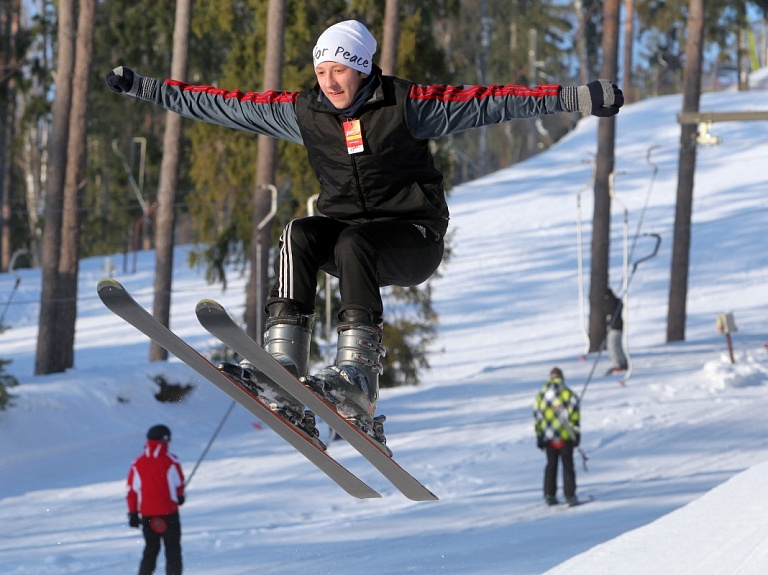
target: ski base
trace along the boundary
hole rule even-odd
[[[382,497],[379,493],[365,483],[326,453],[323,443],[318,439],[309,435],[275,413],[266,405],[249,389],[236,380],[219,371],[214,365],[173,332],[164,326],[134,300],[120,283],[110,278],[105,278],[98,282],[97,291],[100,298],[107,308],[188,365],[200,375],[211,382],[267,425],[302,454],[349,494],[360,499]]]
[[[243,358],[255,365],[260,371],[322,419],[385,476],[403,495],[415,501],[437,501],[438,497],[407,472],[386,452],[390,451],[339,414],[334,407],[287,371],[267,352],[243,331],[220,304],[212,300],[201,300],[196,307],[196,313],[203,327]]]

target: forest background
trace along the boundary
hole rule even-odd
[[[168,145],[169,123],[162,108],[112,94],[102,82],[105,72],[124,64],[147,76],[163,79],[182,69],[185,81],[247,92],[267,90],[271,66],[280,61],[277,84],[284,90],[300,90],[314,85],[311,51],[317,36],[329,25],[351,17],[365,22],[379,40],[380,56],[394,58],[386,67],[399,76],[423,84],[580,84],[601,76],[606,11],[621,6],[621,55],[616,79],[630,102],[682,90],[689,3],[678,0],[541,0],[329,0],[287,0],[281,3],[279,57],[269,51],[275,1],[263,0],[0,0],[0,272],[27,266],[44,268],[37,373],[51,373],[71,367],[71,347],[53,344],[74,338],[77,264],[80,258],[106,254],[124,254],[115,264],[129,272],[137,249],[159,249],[156,228],[169,218],[174,243],[195,243],[189,264],[205,266],[207,280],[226,283],[225,263],[238,262],[244,274],[253,255],[258,193],[266,182],[256,167],[263,139],[220,127],[179,119],[178,138]],[[476,130],[432,142],[433,152],[449,187],[524,160],[553,144],[576,125],[578,114],[561,114]],[[748,72],[766,64],[766,1],[710,1],[705,9],[702,90],[718,90],[733,84],[744,88]],[[388,384],[418,382],[418,369],[429,365],[424,350],[437,320],[430,306],[429,282],[415,290],[388,289]],[[266,181],[275,192],[277,212],[268,227],[271,246],[287,220],[307,213],[319,188],[301,147],[282,142],[276,144],[274,167]],[[317,353],[330,350],[330,320],[318,314],[319,334]],[[175,176],[163,183],[163,162],[176,153]],[[173,187],[165,216],[161,197],[164,185]],[[393,41],[385,24],[394,14],[397,24]],[[317,309],[324,309],[328,290],[320,290]],[[157,291],[170,297],[170,279]],[[159,254],[158,266],[171,267]]]

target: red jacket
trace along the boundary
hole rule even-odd
[[[184,478],[181,466],[176,456],[168,452],[167,442],[155,440],[147,440],[143,454],[135,459],[131,466],[127,479],[127,501],[129,513],[139,512],[143,516],[158,516],[167,515],[177,512],[178,508],[179,497],[184,496]]]

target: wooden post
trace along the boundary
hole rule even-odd
[[[730,312],[719,314],[716,320],[716,326],[717,330],[725,335],[730,358],[732,364],[735,364],[735,362],[731,337],[731,333],[737,331],[733,314]]]
[[[730,333],[726,333],[725,335],[731,363],[735,365],[735,360],[734,358],[732,342],[731,338]]]

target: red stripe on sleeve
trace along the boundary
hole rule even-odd
[[[209,94],[225,98],[232,98],[242,101],[247,101],[260,104],[283,103],[294,103],[298,96],[298,92],[279,91],[271,90],[262,93],[254,92],[244,93],[239,90],[227,90],[211,86],[203,85],[192,85],[176,80],[169,79],[165,80],[165,85],[176,87],[183,91],[200,92]]]
[[[421,85],[415,84],[411,86],[410,98],[421,100],[464,101],[494,97],[506,97],[510,96],[523,97],[529,96],[539,98],[549,96],[557,96],[560,85],[540,85],[534,89],[520,85],[505,85],[475,86],[463,87],[443,85]]]

